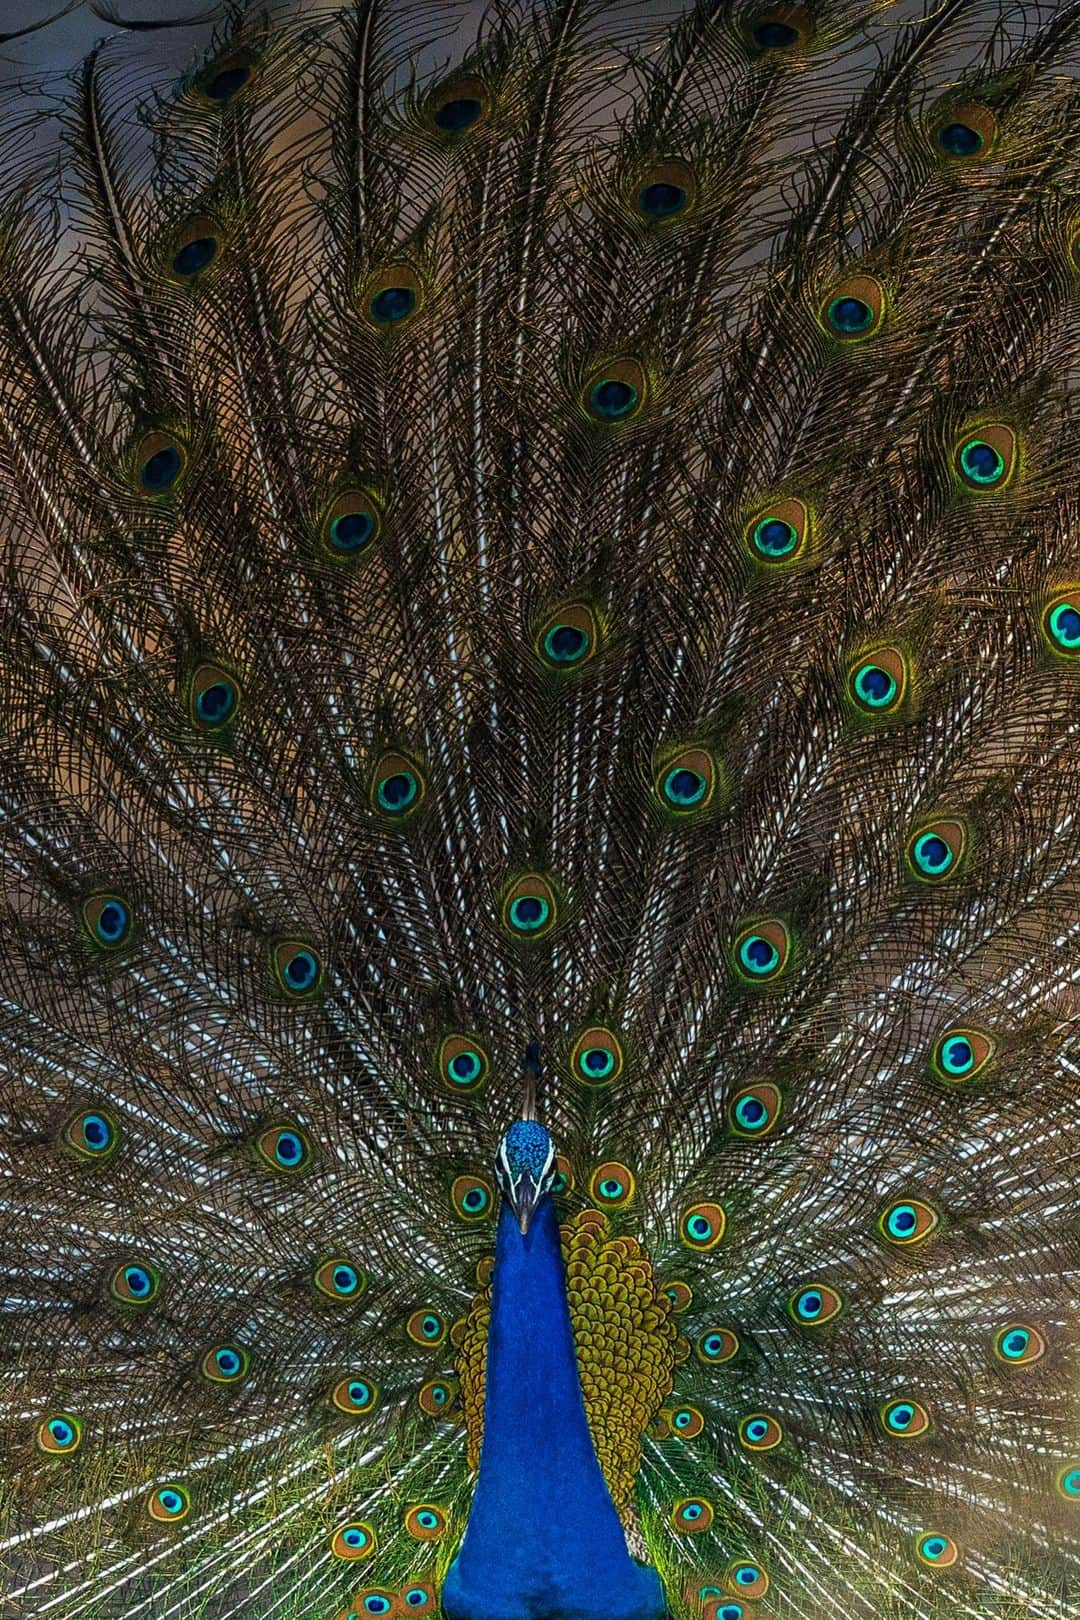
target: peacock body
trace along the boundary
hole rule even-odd
[[[395,0],[235,8],[177,30],[98,8],[113,28],[58,98],[61,161],[48,165],[8,96],[0,237],[0,492],[4,557],[0,685],[3,1613],[14,1616],[325,1620],[435,1613],[459,1620],[1068,1620],[1080,1599],[1080,1418],[1076,1362],[1080,1133],[1080,530],[1075,473],[1077,4],[966,0],[628,7],[588,0],[497,0],[482,20]]]

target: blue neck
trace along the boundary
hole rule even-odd
[[[447,1620],[661,1620],[667,1608],[658,1575],[629,1558],[623,1531],[594,1452],[583,1403],[567,1299],[559,1230],[550,1195],[540,1201],[524,1238],[505,1199],[500,1210],[486,1369],[485,1426],[477,1483],[462,1547],[444,1582],[441,1599]]]

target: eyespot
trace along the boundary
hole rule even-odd
[[[711,1202],[701,1202],[691,1206],[682,1213],[679,1226],[680,1239],[685,1246],[700,1252],[713,1248],[723,1237],[726,1226],[726,1216],[722,1206]]]
[[[883,1406],[880,1411],[880,1419],[887,1433],[895,1437],[907,1439],[915,1438],[924,1434],[928,1431],[930,1424],[929,1414],[924,1406],[916,1400],[905,1398],[898,1398]]]
[[[401,1600],[406,1613],[420,1615],[436,1612],[436,1592],[432,1585],[418,1584],[402,1589]]]
[[[1042,620],[1043,633],[1052,651],[1069,658],[1080,657],[1080,589],[1074,587],[1068,592],[1053,599],[1043,611]]]
[[[82,1435],[82,1426],[79,1419],[67,1413],[54,1413],[43,1420],[37,1430],[36,1443],[39,1450],[53,1456],[70,1455],[80,1446]]]
[[[466,1093],[478,1090],[483,1084],[488,1074],[489,1064],[487,1053],[478,1042],[464,1035],[452,1034],[443,1039],[439,1052],[439,1067],[441,1078],[452,1091]]]
[[[557,915],[555,896],[548,881],[539,874],[533,873],[520,878],[507,892],[502,902],[502,920],[509,932],[519,939],[530,940],[542,938],[554,927]]]
[[[192,678],[189,711],[192,720],[201,730],[218,731],[234,718],[240,702],[240,689],[236,681],[224,671],[214,665],[202,665]]]
[[[583,409],[593,422],[606,426],[614,425],[628,420],[637,415],[645,405],[647,396],[647,385],[645,373],[639,362],[629,356],[615,359],[593,372],[585,384],[580,397]]]
[[[113,1117],[104,1109],[98,1108],[81,1112],[70,1119],[64,1129],[62,1141],[83,1160],[104,1161],[114,1152],[119,1140],[119,1129]]]
[[[584,1031],[578,1038],[571,1054],[571,1070],[575,1078],[584,1085],[601,1086],[609,1084],[619,1077],[623,1066],[623,1053],[619,1041],[611,1031],[599,1026],[594,1026]]]
[[[998,1331],[994,1338],[994,1355],[1004,1364],[1011,1367],[1018,1367],[1032,1364],[1042,1358],[1047,1348],[1046,1339],[1038,1329],[1026,1324],[1012,1323]]]
[[[990,1060],[996,1049],[996,1043],[984,1032],[962,1027],[954,1027],[945,1031],[938,1039],[933,1049],[931,1060],[932,1068],[937,1078],[950,1085],[962,1084],[977,1075]]]
[[[689,1308],[693,1301],[693,1291],[689,1284],[681,1279],[675,1279],[664,1284],[663,1293],[671,1301],[671,1310],[673,1314],[681,1314]]]
[[[692,209],[697,199],[697,182],[690,164],[676,158],[652,166],[639,175],[631,193],[632,206],[640,217],[652,224],[663,223],[683,215]]]
[[[713,1522],[714,1512],[712,1505],[704,1498],[690,1497],[676,1502],[671,1511],[671,1523],[676,1532],[695,1534],[708,1531]]]
[[[427,1542],[436,1541],[443,1535],[447,1527],[447,1515],[445,1510],[433,1503],[418,1503],[406,1510],[404,1521],[406,1532],[415,1539]]]
[[[250,1354],[244,1347],[230,1343],[216,1346],[205,1353],[200,1364],[201,1375],[214,1384],[234,1384],[244,1380],[250,1369]]]
[[[964,823],[956,819],[939,818],[922,825],[910,836],[906,848],[906,857],[910,871],[917,880],[924,883],[939,883],[957,874],[967,851],[968,833]]]
[[[788,1315],[801,1327],[816,1328],[836,1318],[843,1306],[843,1300],[838,1292],[825,1284],[811,1283],[796,1291],[788,1302]]]
[[[867,275],[855,275],[836,286],[822,307],[820,314],[821,324],[831,336],[843,342],[859,341],[876,333],[882,324],[886,305],[884,289],[875,278]]]
[[[670,1433],[684,1440],[691,1440],[698,1437],[704,1429],[704,1417],[698,1409],[688,1405],[664,1410],[663,1414],[666,1418]]]
[[[485,1254],[476,1264],[476,1277],[478,1286],[484,1288],[490,1285],[493,1276],[494,1264],[494,1256]]]
[[[348,1416],[357,1416],[367,1414],[373,1410],[377,1403],[379,1393],[378,1386],[366,1378],[354,1374],[340,1380],[334,1387],[331,1393],[331,1402],[337,1410]]]
[[[930,1568],[941,1569],[952,1566],[958,1558],[958,1546],[953,1539],[939,1532],[923,1532],[916,1539],[916,1554],[921,1563]]]
[[[292,999],[304,998],[318,990],[322,977],[322,965],[319,957],[311,945],[293,940],[279,942],[273,949],[273,963],[278,986]]]
[[[262,1132],[256,1140],[256,1150],[262,1165],[273,1170],[292,1174],[310,1168],[313,1156],[310,1140],[302,1129],[292,1124],[275,1124]]]
[[[716,770],[712,756],[705,749],[689,748],[668,759],[655,776],[654,791],[664,809],[680,816],[696,813],[708,807],[713,798],[716,784]]]
[[[739,1442],[745,1449],[758,1452],[772,1449],[781,1443],[783,1436],[782,1427],[777,1419],[765,1413],[753,1413],[743,1418],[740,1422],[737,1430]]]
[[[451,1199],[455,1213],[463,1220],[472,1221],[483,1219],[491,1212],[493,1194],[490,1184],[481,1178],[470,1175],[461,1175],[454,1180],[451,1190]]]
[[[339,1614],[335,1620],[361,1620],[361,1616],[380,1616],[392,1614],[394,1605],[394,1595],[390,1590],[379,1588],[367,1588],[354,1595],[350,1602],[348,1610]]]
[[[357,1561],[369,1559],[377,1549],[377,1538],[371,1525],[363,1521],[353,1521],[342,1526],[335,1531],[331,1539],[331,1553],[337,1558],[348,1561]]]
[[[940,1222],[940,1216],[932,1207],[917,1199],[911,1198],[892,1203],[882,1213],[877,1222],[878,1231],[890,1243],[901,1246],[908,1246],[920,1243],[936,1229]]]
[[[903,654],[894,647],[882,647],[860,657],[850,668],[848,679],[848,697],[860,714],[873,718],[888,716],[900,708],[907,694],[908,684],[907,666]]]
[[[200,216],[189,221],[173,240],[167,258],[169,269],[174,277],[184,281],[192,280],[213,264],[218,255],[220,247],[219,233],[213,222],[205,217]]]
[[[789,931],[780,919],[766,919],[742,930],[737,936],[733,948],[734,963],[739,976],[747,983],[766,983],[780,976],[788,964],[791,945]]]
[[[756,1601],[766,1595],[770,1582],[766,1571],[751,1560],[740,1560],[729,1566],[725,1576],[725,1583],[728,1588],[748,1600]]]
[[[184,1519],[190,1510],[191,1502],[189,1493],[185,1487],[177,1483],[170,1482],[152,1491],[147,1498],[145,1503],[146,1511],[151,1518],[161,1523],[177,1523]]]
[[[589,1180],[589,1197],[601,1209],[611,1209],[624,1207],[632,1201],[636,1188],[636,1181],[628,1166],[616,1161],[606,1161],[594,1170]]]
[[[1058,1492],[1069,1501],[1075,1502],[1080,1501],[1080,1465],[1073,1463],[1069,1463],[1057,1474],[1056,1485]]]
[[[778,1087],[768,1082],[758,1082],[736,1093],[728,1108],[728,1124],[734,1135],[747,1138],[759,1138],[768,1135],[778,1123],[782,1107],[782,1095]]]
[[[195,82],[196,89],[204,99],[219,105],[230,101],[251,82],[255,65],[253,59],[245,52],[220,58],[201,72]]]
[[[421,282],[415,271],[407,264],[397,264],[381,271],[367,281],[362,300],[362,306],[370,323],[385,331],[398,329],[422,307],[423,291]]]
[[[593,657],[598,643],[596,620],[590,608],[583,603],[564,605],[543,622],[535,640],[537,654],[549,668],[562,672],[579,668]]]
[[[574,1174],[570,1160],[562,1155],[557,1155],[555,1163],[555,1174],[552,1180],[551,1192],[556,1196],[572,1190],[574,1184]]]
[[[730,1361],[739,1353],[740,1343],[737,1335],[733,1330],[725,1328],[714,1328],[708,1330],[699,1337],[695,1345],[695,1352],[699,1360],[709,1366],[721,1365]]]
[[[350,1261],[340,1257],[334,1257],[322,1262],[313,1273],[314,1286],[320,1294],[336,1302],[346,1302],[359,1297],[366,1288],[368,1280],[364,1272]]]
[[[745,532],[745,540],[751,556],[755,561],[773,566],[790,564],[799,560],[805,552],[810,532],[809,510],[802,501],[793,498],[777,499],[751,520]]]
[[[988,108],[968,103],[954,106],[939,114],[931,129],[933,146],[938,157],[951,162],[962,162],[987,158],[994,144],[997,131],[997,120]]]
[[[133,918],[128,902],[115,894],[99,893],[91,896],[83,903],[82,911],[84,920],[95,944],[107,950],[119,950],[129,943],[133,930]]]
[[[490,102],[486,87],[477,78],[461,78],[438,87],[429,97],[426,104],[427,117],[434,130],[442,137],[452,139],[477,129],[486,119],[490,110]]]
[[[148,1263],[133,1261],[118,1266],[111,1275],[110,1289],[114,1298],[126,1304],[141,1307],[148,1306],[154,1302],[160,1292],[161,1278],[159,1271]]]
[[[371,790],[371,802],[376,811],[396,819],[404,818],[417,810],[424,796],[425,782],[415,763],[399,753],[389,752],[379,760],[372,775]]]
[[[433,1379],[422,1385],[417,1397],[420,1408],[427,1415],[433,1417],[445,1417],[455,1410],[457,1387],[453,1381],[442,1379]]]
[[[335,559],[353,560],[368,552],[378,539],[382,525],[380,504],[370,491],[353,489],[339,494],[329,506],[322,520],[320,534],[322,546]]]
[[[752,46],[759,51],[772,51],[783,52],[803,43],[809,36],[812,25],[808,14],[801,6],[783,5],[762,12],[750,22],[749,33]]]
[[[417,1344],[432,1346],[441,1344],[446,1337],[447,1327],[445,1320],[434,1311],[422,1308],[412,1313],[406,1324],[407,1335]]]
[[[968,489],[979,492],[988,492],[1000,489],[1008,483],[1014,471],[1017,457],[1017,438],[1013,429],[1002,424],[983,426],[977,433],[965,436],[956,447],[954,463],[959,482]]]
[[[144,494],[156,496],[165,494],[175,487],[185,468],[187,460],[186,450],[177,438],[164,432],[151,432],[140,440],[135,452],[135,464],[139,488]]]

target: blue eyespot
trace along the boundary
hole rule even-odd
[[[290,995],[303,995],[315,989],[321,977],[321,967],[318,956],[310,946],[284,941],[275,948],[274,963],[282,988]]]
[[[70,1449],[76,1433],[72,1423],[62,1418],[54,1418],[49,1421],[48,1427],[50,1435],[60,1449]]]
[[[363,1598],[364,1609],[366,1613],[374,1615],[384,1615],[391,1612],[392,1605],[390,1599],[380,1594],[369,1594]],[[353,1545],[347,1541],[348,1533],[346,1531],[346,1539],[347,1545]]]
[[[373,297],[369,306],[372,319],[380,324],[391,325],[408,317],[417,305],[417,294],[413,288],[405,286],[392,286],[384,288]]]
[[[775,945],[760,935],[753,934],[743,941],[738,952],[740,961],[747,972],[756,976],[762,976],[774,971],[780,960],[780,954]]]
[[[753,39],[760,49],[785,49],[798,42],[800,36],[798,30],[788,24],[779,21],[772,20],[759,23],[752,30]]]
[[[167,446],[153,453],[140,467],[140,481],[144,489],[153,493],[159,493],[169,488],[179,475],[182,465],[182,458],[179,451],[173,446]]]
[[[913,848],[913,858],[916,865],[921,872],[929,876],[940,876],[947,872],[953,864],[955,858],[952,850],[944,838],[932,832],[923,834],[916,838]]]
[[[207,235],[190,240],[176,252],[172,260],[172,269],[175,274],[182,277],[194,276],[207,267],[214,259],[218,250],[218,241],[212,236]]]
[[[587,633],[577,626],[566,624],[557,624],[546,633],[543,643],[544,649],[548,657],[553,663],[566,665],[578,662],[587,650],[589,641]]]
[[[615,421],[624,419],[636,409],[640,397],[638,389],[628,382],[613,378],[604,378],[593,384],[588,395],[589,406],[594,414],[604,420]]]
[[[684,187],[665,182],[655,182],[644,187],[639,191],[637,200],[639,211],[657,219],[667,218],[682,211],[687,206],[688,194]]]
[[[419,781],[412,771],[399,771],[381,779],[377,784],[376,795],[379,805],[390,814],[400,814],[409,808],[417,799],[419,792]]]
[[[781,519],[772,518],[763,520],[756,525],[753,531],[753,542],[756,549],[764,556],[771,559],[786,556],[794,550],[798,540],[798,535],[794,526]]]
[[[960,464],[963,475],[972,483],[981,486],[991,486],[1002,480],[1006,467],[1005,458],[991,445],[976,438],[964,445],[960,454]]]
[[[232,98],[248,81],[251,75],[251,68],[244,63],[224,68],[215,73],[204,85],[206,97],[217,102],[224,102]]]
[[[917,1226],[917,1214],[913,1206],[909,1204],[898,1204],[889,1211],[886,1221],[887,1230],[890,1234],[899,1238],[905,1238],[910,1236]]]
[[[941,1061],[948,1073],[959,1076],[968,1072],[974,1064],[974,1054],[970,1041],[964,1036],[956,1036],[946,1039],[941,1045]]]
[[[682,809],[689,808],[699,803],[705,796],[708,786],[706,779],[701,773],[684,767],[671,770],[665,777],[663,785],[664,796],[674,808]]]
[[[461,96],[448,101],[439,106],[433,116],[435,123],[439,129],[448,134],[458,133],[474,124],[481,116],[483,109],[481,101],[473,97]]]
[[[897,682],[889,672],[879,666],[869,663],[859,668],[854,678],[854,686],[857,697],[869,708],[878,709],[886,707],[891,703],[897,692]]]
[[[874,324],[875,312],[867,303],[857,297],[843,296],[834,299],[827,305],[827,321],[834,331],[840,335],[857,335],[865,332]]]
[[[582,1052],[579,1059],[581,1067],[591,1078],[601,1080],[611,1074],[616,1064],[616,1056],[614,1052],[602,1047],[590,1047]]]
[[[952,157],[968,157],[976,155],[982,148],[984,144],[983,136],[975,129],[961,122],[952,122],[945,125],[938,131],[937,140],[941,148]]]
[[[355,553],[365,548],[371,541],[375,533],[376,521],[373,513],[365,510],[344,512],[330,521],[327,532],[330,548],[336,552],[347,555]]]
[[[95,1154],[103,1153],[112,1145],[114,1134],[112,1127],[101,1114],[89,1113],[82,1117],[81,1125],[83,1142],[88,1151]]]
[[[526,895],[514,899],[509,906],[509,919],[512,926],[519,931],[525,933],[536,932],[546,924],[550,916],[551,906],[542,896]]]
[[[1080,610],[1070,601],[1062,601],[1052,607],[1046,617],[1046,624],[1053,642],[1062,652],[1073,653],[1080,651]]]
[[[483,1066],[479,1054],[474,1051],[469,1050],[460,1053],[451,1060],[448,1066],[450,1073],[456,1082],[466,1085],[471,1083],[480,1075]]]
[[[231,717],[237,705],[238,697],[236,685],[230,680],[222,677],[212,681],[197,691],[195,699],[195,710],[197,721],[208,727],[218,727]]]
[[[138,1266],[127,1266],[124,1271],[124,1281],[132,1297],[139,1299],[143,1299],[149,1296],[153,1285],[151,1276],[146,1269]]]
[[[405,1594],[404,1600],[407,1607],[420,1607],[426,1604],[430,1599],[431,1595],[427,1588],[417,1587],[408,1590]]]

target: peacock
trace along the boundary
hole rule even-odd
[[[10,74],[0,102],[0,1267],[0,1611],[12,1620],[366,1620],[1070,1620],[1080,1603],[1080,514],[1076,409],[1080,0],[493,0],[485,9],[412,0],[239,0],[191,12],[121,0],[88,8],[96,39],[71,74]],[[47,49],[48,5],[5,22]]]

